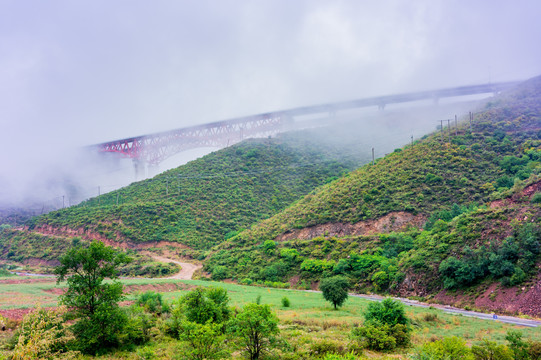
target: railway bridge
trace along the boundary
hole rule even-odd
[[[389,104],[404,103],[430,99],[436,102],[442,98],[454,97],[478,94],[498,93],[516,85],[520,82],[502,82],[495,83],[465,86],[426,91],[365,98],[356,100],[301,107],[237,118],[195,126],[181,128],[164,132],[111,141],[91,146],[92,150],[102,153],[114,153],[124,157],[133,159],[136,164],[141,162],[151,165],[157,165],[169,157],[186,150],[202,147],[215,147],[222,148],[241,141],[246,138],[265,137],[273,135],[283,131],[294,122],[295,116],[322,114],[333,114],[339,111],[376,106],[382,110]]]

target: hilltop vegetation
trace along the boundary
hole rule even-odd
[[[255,222],[264,219],[281,210],[319,185],[332,180],[354,168],[357,161],[348,156],[342,157],[340,152],[327,145],[298,136],[291,135],[272,139],[249,140],[226,149],[218,151],[152,178],[92,199],[73,207],[53,212],[35,219],[30,228],[65,235],[100,238],[118,241],[142,242],[165,241],[182,243],[196,249],[207,249]]]
[[[396,292],[404,295],[427,296],[444,288],[454,290],[497,280],[505,286],[525,284],[537,275],[541,229],[540,195],[541,145],[541,78],[535,78],[510,93],[499,96],[482,111],[476,114],[472,126],[468,123],[430,135],[377,161],[375,165],[367,165],[319,188],[280,213],[219,245],[206,262],[206,269],[216,277],[233,277],[245,283],[262,282],[280,284],[287,281],[296,286],[308,288],[319,279],[336,274],[348,274],[358,290]],[[532,314],[539,310],[521,309]]]

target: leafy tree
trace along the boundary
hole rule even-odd
[[[187,322],[203,325],[208,323],[217,324],[223,329],[223,324],[230,318],[230,309],[228,308],[229,298],[227,291],[222,288],[196,288],[183,296],[172,307],[171,316],[166,323],[166,331],[171,335],[177,338],[180,338]],[[187,328],[192,329],[191,325]]]
[[[77,347],[82,351],[88,353],[95,353],[99,350],[118,345],[118,335],[124,321],[124,314],[120,311],[118,303],[123,297],[123,286],[119,281],[115,281],[118,277],[118,269],[120,265],[128,263],[131,259],[124,254],[99,242],[93,241],[88,247],[80,245],[70,249],[60,259],[60,265],[54,270],[58,277],[56,282],[67,281],[68,289],[61,297],[61,303],[71,309],[72,315],[79,320],[71,327],[77,339]],[[107,278],[112,279],[112,282],[104,283]]]
[[[481,344],[472,346],[471,350],[474,356],[474,360],[513,360],[513,352],[508,348],[504,345],[498,344],[496,342],[490,341],[485,339]]]
[[[346,277],[342,276],[334,276],[332,277],[323,279],[320,284],[319,287],[325,300],[331,302],[334,306],[335,311],[340,305],[341,307],[348,297],[348,290],[350,289],[350,285],[349,281]]]
[[[364,316],[366,321],[370,323],[386,324],[393,326],[397,324],[408,325],[409,321],[405,313],[404,305],[400,301],[387,298],[380,302],[373,302],[369,304]]]
[[[195,323],[204,324],[210,321],[214,323],[222,323],[228,320],[230,315],[230,311],[228,307],[229,297],[226,290],[222,288],[196,288],[182,297],[180,301],[187,320]]]
[[[238,315],[229,322],[228,327],[229,331],[237,336],[237,341],[250,360],[260,359],[265,353],[269,353],[271,349],[276,343],[276,336],[279,332],[278,325],[278,319],[267,304],[262,305],[251,303],[246,305]]]
[[[200,360],[223,359],[230,355],[225,346],[225,336],[221,330],[221,325],[216,323],[208,322],[204,324],[200,324],[189,321],[183,321],[181,327],[182,330],[179,337],[187,346],[182,348],[182,358]]]

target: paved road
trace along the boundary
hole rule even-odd
[[[515,325],[529,327],[536,327],[541,326],[541,321],[525,319],[509,316],[503,316],[497,315],[497,319],[493,319],[493,314],[489,314],[478,312],[465,310],[449,306],[423,303],[418,301],[401,298],[392,298],[400,301],[406,305],[426,308],[433,307],[441,310],[447,313],[455,314],[465,316],[473,317],[486,320],[498,321]],[[373,301],[381,301],[386,297],[375,295],[353,294],[349,296],[357,297]]]

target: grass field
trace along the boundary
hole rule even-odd
[[[121,279],[129,293],[126,300],[131,301],[136,299],[139,293],[150,290],[162,293],[163,298],[172,302],[194,286],[219,286],[226,289],[231,299],[231,306],[240,307],[249,302],[255,302],[259,296],[261,304],[269,304],[276,312],[279,318],[282,338],[286,340],[291,351],[312,358],[311,354],[322,347],[343,351],[349,348],[351,340],[349,336],[352,327],[363,322],[363,312],[371,301],[354,297],[350,297],[341,309],[334,311],[330,303],[323,300],[321,293],[292,290],[257,287],[207,281],[156,279]],[[416,347],[425,342],[449,336],[455,336],[465,339],[470,345],[485,339],[490,339],[505,344],[505,333],[512,329],[520,330],[525,337],[537,341],[541,340],[541,328],[526,328],[490,321],[448,314],[438,309],[407,306],[406,310],[413,326],[412,347],[400,350],[392,354],[376,353],[364,350],[364,357],[378,359],[405,359]],[[43,307],[55,306],[65,284],[56,284],[55,279],[12,277],[0,278],[0,310],[28,309],[39,305]],[[141,359],[145,353],[152,353],[153,358],[170,358],[174,355],[178,345],[173,341],[161,339],[131,351],[117,351],[99,358],[104,359]],[[281,300],[285,295],[290,301],[290,307],[286,308],[282,307]]]

